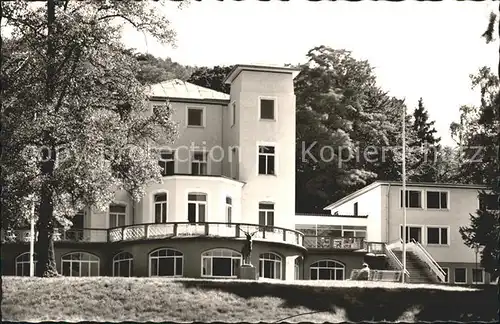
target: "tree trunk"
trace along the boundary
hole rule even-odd
[[[500,276],[497,280],[497,289],[498,309],[497,313],[498,317],[497,319],[500,323]],[[500,4],[499,2],[497,17],[497,27],[498,39],[500,43]],[[497,165],[498,166],[497,173],[497,177],[500,177],[500,150],[497,148]],[[500,126],[500,105],[497,105],[497,118]],[[498,73],[498,77],[500,81],[500,44],[499,46],[499,52]],[[500,136],[497,135],[497,147],[500,147]],[[497,193],[500,193],[498,187],[498,183],[496,183],[494,187]],[[500,257],[497,266],[500,272]],[[500,216],[498,221],[500,224]],[[500,128],[498,131],[500,132]],[[500,241],[499,244],[500,247]]]
[[[54,230],[53,203],[52,199],[53,191],[50,181],[47,180],[51,178],[54,168],[54,150],[47,155],[47,161],[42,162],[42,174],[47,177],[42,186],[40,198],[40,205],[38,221],[37,220],[38,239],[36,243],[35,249],[37,257],[36,276],[41,277],[51,277],[58,276],[56,266],[53,240]]]
[[[44,143],[50,148],[50,152],[44,152],[43,160],[41,163],[41,169],[43,178],[43,182],[40,195],[40,210],[37,223],[38,237],[36,244],[37,261],[36,276],[41,277],[51,277],[58,276],[55,259],[53,236],[54,236],[54,212],[53,199],[54,189],[52,184],[56,155],[54,144],[50,128],[44,132]],[[47,57],[46,86],[46,96],[47,110],[50,111],[53,99],[55,82],[54,78],[55,74],[54,64],[55,58],[55,49],[53,40],[55,16],[55,0],[47,0]]]

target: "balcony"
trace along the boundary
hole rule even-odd
[[[54,242],[74,242],[107,243],[155,239],[204,236],[209,237],[240,238],[245,238],[245,232],[254,233],[253,239],[257,241],[267,241],[291,244],[301,246],[304,244],[303,234],[294,230],[270,226],[261,226],[252,224],[238,223],[228,223],[210,222],[200,223],[174,222],[172,223],[150,224],[139,224],[108,229],[72,229],[68,230],[56,229],[54,236]],[[18,230],[9,230],[2,234],[2,242],[7,243],[16,243],[29,242],[31,238],[29,230],[23,229]]]
[[[343,237],[321,236],[304,236],[304,247],[312,249],[322,249],[341,250],[345,250],[350,251],[364,249],[366,244],[365,238],[361,237]]]

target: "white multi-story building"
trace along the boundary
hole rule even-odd
[[[495,208],[486,203],[480,203],[480,192],[486,191],[486,186],[430,183],[408,183],[407,190],[406,222],[409,253],[415,256],[419,262],[437,276],[444,271],[444,281],[457,284],[488,283],[489,278],[479,264],[478,251],[465,245],[459,231],[460,227],[470,226],[470,215],[475,213],[479,208]],[[382,242],[402,261],[401,254],[403,235],[403,191],[401,182],[391,182],[377,181],[323,208],[330,214],[319,216],[296,216],[296,228],[300,231],[314,232],[315,228],[320,227],[320,232],[337,230],[334,236],[364,237],[367,242]],[[306,237],[306,242],[312,239]]]
[[[300,232],[294,231],[295,187],[295,98],[293,81],[299,70],[273,66],[237,65],[225,79],[231,90],[229,95],[178,80],[173,80],[150,86],[151,111],[168,100],[173,108],[173,119],[179,125],[179,137],[170,146],[160,147],[159,163],[163,173],[162,183],[150,185],[143,199],[136,204],[125,191],[116,191],[113,203],[106,212],[90,209],[75,217],[73,229],[61,230],[56,243],[56,258],[62,275],[107,275],[217,277],[235,277],[242,260],[241,250],[247,233],[254,234],[252,261],[261,277],[280,279],[295,279],[299,260],[305,250]],[[22,274],[25,269],[26,254],[3,261],[4,271]],[[26,250],[26,245],[9,245],[16,254]],[[26,231],[11,232],[9,237],[26,238]]]
[[[90,208],[75,216],[72,229],[59,229],[56,234],[55,251],[58,270],[66,276],[157,276],[235,278],[242,263],[242,250],[247,232],[254,237],[251,261],[260,277],[280,280],[311,279],[344,280],[365,261],[372,263],[371,254],[381,254],[388,264],[372,264],[374,268],[402,270],[401,245],[402,222],[401,187],[400,183],[376,182],[326,207],[327,215],[295,215],[295,97],[293,79],[300,71],[290,68],[271,66],[237,65],[224,80],[231,88],[229,95],[175,79],[150,87],[151,111],[168,100],[173,110],[173,118],[179,125],[179,137],[169,146],[161,147],[158,163],[162,170],[162,182],[149,186],[142,200],[135,203],[125,191],[117,191],[107,211],[100,211]],[[485,274],[475,266],[475,252],[464,245],[458,232],[459,227],[469,223],[469,215],[478,208],[477,194],[484,187],[429,184],[408,184],[409,197],[407,217],[410,281],[448,281],[456,283],[471,283],[473,276],[480,282],[487,282]],[[2,259],[2,273],[8,275],[29,275],[29,230],[12,229],[3,232]]]

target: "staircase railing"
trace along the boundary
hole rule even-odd
[[[441,281],[441,282],[445,282],[445,279],[446,275],[444,271],[439,265],[425,248],[417,241],[413,239],[411,239],[411,243],[413,243],[413,247],[412,250],[422,261],[426,263],[426,264],[430,269]]]
[[[388,256],[390,264],[391,263],[393,264],[391,265],[397,268],[401,271],[403,271],[403,267],[404,268],[402,263],[399,259],[394,253],[388,246],[384,244],[384,253]],[[405,268],[405,273],[407,277],[410,277],[410,274],[408,270],[406,269]]]
[[[402,248],[402,239],[399,239],[394,241],[390,243],[389,243],[386,245],[389,250],[392,250],[397,248],[400,249]]]

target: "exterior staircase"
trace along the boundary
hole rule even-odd
[[[407,250],[406,257],[407,270],[409,273],[409,278],[407,282],[412,283],[426,283],[430,284],[432,283],[437,283],[429,273],[426,267],[417,257],[413,252]],[[393,250],[393,252],[396,256],[402,263],[403,260],[402,255],[402,251],[398,250]]]

